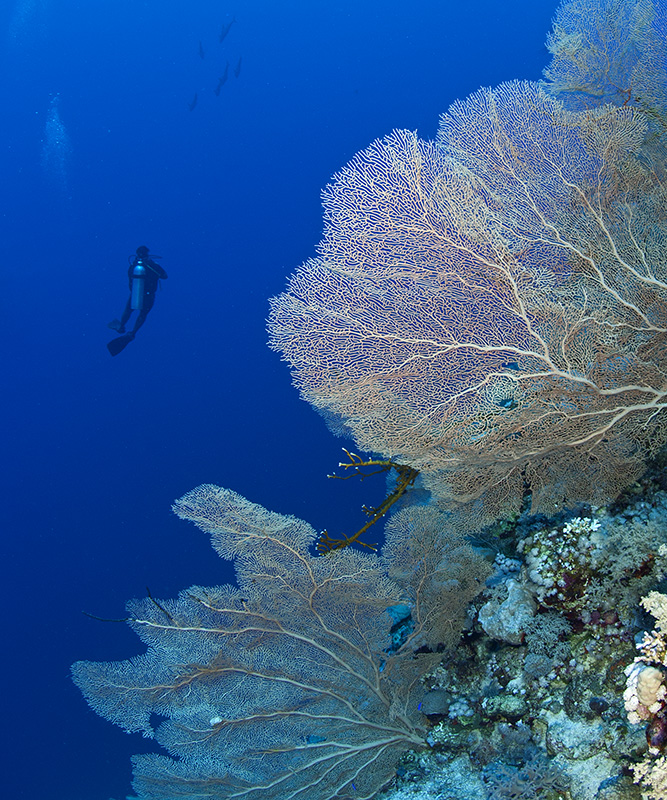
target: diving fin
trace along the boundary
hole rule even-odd
[[[134,333],[130,332],[114,339],[107,343],[107,348],[112,356],[119,354],[135,337]]]
[[[107,327],[119,333],[124,333],[124,329],[122,328],[121,321],[117,319],[115,319],[108,323]]]

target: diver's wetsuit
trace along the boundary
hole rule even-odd
[[[151,258],[144,257],[141,260],[145,270],[143,304],[138,315],[131,333],[135,334],[143,324],[154,303],[155,295],[158,285],[159,279],[167,279],[168,276],[164,269]],[[120,321],[120,333],[124,330],[125,325],[129,319],[132,312],[131,303],[131,293]],[[136,256],[128,270],[129,288],[132,293],[132,278],[134,268],[140,259]]]

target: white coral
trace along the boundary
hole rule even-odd
[[[665,685],[665,672],[662,667],[667,666],[667,644],[663,635],[655,630],[650,633],[644,631],[643,640],[636,645],[640,653],[625,670],[627,678],[624,696],[624,705],[631,723],[636,724],[649,719],[660,711],[665,704],[667,689]],[[667,624],[667,596],[654,591],[641,600],[643,606],[656,617],[660,628]]]
[[[655,714],[660,708],[662,704],[660,701],[665,698],[666,690],[663,681],[663,674],[661,670],[652,666],[647,666],[640,671],[637,684],[637,694],[640,703],[646,706],[651,714]]]
[[[656,591],[650,591],[646,597],[642,598],[641,603],[646,610],[656,618],[658,631],[664,632],[667,631],[667,595]]]

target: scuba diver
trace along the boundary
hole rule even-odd
[[[141,246],[136,249],[136,256],[129,256],[130,265],[128,271],[130,295],[120,320],[116,319],[109,323],[108,327],[123,335],[114,339],[107,344],[107,348],[113,357],[124,349],[134,338],[137,332],[144,322],[154,303],[155,293],[161,279],[167,279],[167,272],[149,256],[149,247]],[[130,332],[125,333],[125,326],[134,310],[138,311],[133,328]]]

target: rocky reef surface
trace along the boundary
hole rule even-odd
[[[454,657],[448,657],[427,679],[429,691],[421,708],[431,722],[430,751],[410,753],[399,766],[396,785],[382,794],[382,800],[656,800],[667,797],[667,715],[665,697],[667,614],[667,581],[667,475],[664,458],[608,508],[581,507],[552,519],[521,516],[493,525],[477,543],[494,561],[495,573],[471,610],[469,627]]]

